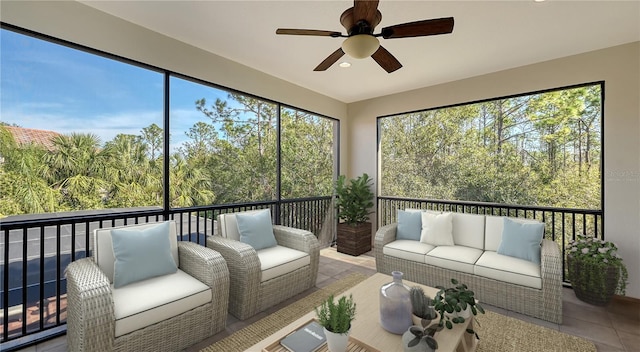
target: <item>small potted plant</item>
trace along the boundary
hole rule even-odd
[[[353,300],[352,295],[340,297],[337,302],[333,301],[335,296],[331,295],[319,306],[315,310],[319,324],[323,326],[329,351],[334,352],[344,352],[347,348],[351,323],[354,320],[356,311],[356,304]]]
[[[423,289],[419,286],[415,286],[410,289],[410,297],[412,308],[412,313],[414,317],[413,321],[414,325],[422,325],[424,326],[434,320],[437,319],[438,315],[434,308],[433,300],[425,294]]]
[[[452,329],[454,324],[464,323],[470,314],[477,315],[479,311],[483,315],[485,312],[482,306],[478,304],[474,296],[474,292],[468,289],[467,285],[463,284],[452,278],[451,283],[455,286],[447,288],[440,286],[436,286],[439,290],[434,300],[434,308],[440,315],[439,325],[443,325],[448,329]],[[473,334],[479,339],[478,334],[471,328],[466,328],[467,332]]]
[[[340,175],[337,180],[335,186],[335,192],[337,196],[335,203],[338,213],[339,222],[337,228],[337,251],[356,256],[367,252],[371,250],[371,241],[372,227],[370,222],[368,222],[369,209],[373,207],[374,194],[371,189],[372,187],[372,179],[365,173],[354,179],[348,181],[344,175]]]
[[[624,295],[628,278],[628,273],[614,243],[582,235],[578,235],[576,240],[570,241],[567,255],[568,265],[568,278],[572,285],[575,295],[581,300],[594,305],[603,306],[610,302],[614,294]]]
[[[402,336],[403,346],[405,352],[435,350],[439,347],[434,337],[436,332],[442,330],[444,325],[438,324],[432,326],[432,322],[437,319],[438,315],[433,306],[433,301],[424,292],[420,286],[415,286],[410,289],[410,298],[412,307],[413,319],[414,325],[410,327],[408,331]]]

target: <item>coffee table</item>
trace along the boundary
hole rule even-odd
[[[351,336],[381,351],[388,352],[403,351],[401,336],[390,333],[382,328],[379,321],[379,290],[382,285],[392,281],[392,276],[377,273],[347,291],[343,295],[352,294],[357,306],[356,319],[352,322]],[[466,320],[466,324],[455,324],[452,330],[446,328],[434,335],[439,345],[438,352],[474,352],[478,343],[474,335],[466,333],[466,327],[473,327],[473,317]],[[315,312],[311,311],[267,338],[248,349],[247,351],[260,351],[292,332],[306,322],[315,317]],[[434,288],[403,280],[405,284],[411,287],[415,285],[422,286],[427,295],[434,297],[438,290]]]

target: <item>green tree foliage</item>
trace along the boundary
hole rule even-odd
[[[415,198],[476,201],[510,204],[596,209],[600,209],[600,129],[601,111],[600,86],[596,85],[466,105],[405,114],[381,119],[382,195]]]
[[[334,146],[333,121],[293,109],[283,109],[281,116],[282,131],[281,190],[283,198],[294,198],[330,195],[333,187],[332,183],[334,171]]]
[[[110,208],[128,208],[142,206],[160,206],[163,202],[163,162],[169,162],[170,206],[177,207],[277,199],[278,116],[281,120],[281,183],[283,199],[331,194],[333,177],[333,121],[293,109],[284,109],[278,114],[277,105],[237,94],[231,94],[226,101],[218,99],[210,107],[204,98],[196,101],[195,109],[202,113],[203,120],[195,122],[186,132],[187,141],[175,149],[167,159],[163,154],[164,130],[154,123],[142,129],[139,135],[119,134],[104,143],[95,135],[75,133],[55,137],[50,151],[39,145],[18,145],[4,125],[0,125],[0,216],[62,211]]]

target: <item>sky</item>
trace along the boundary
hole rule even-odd
[[[142,129],[154,123],[163,127],[163,87],[164,77],[162,73],[118,61],[2,29],[0,33],[0,121],[22,127],[55,131],[62,134],[77,133],[91,133],[99,136],[103,143],[112,139],[119,133],[139,135]],[[195,109],[195,100],[205,98],[210,105],[218,98],[226,100],[227,92],[173,77],[170,82],[171,140],[173,149],[188,139],[184,133],[197,121],[210,122],[204,115]]]

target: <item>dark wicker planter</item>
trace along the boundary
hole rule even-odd
[[[366,222],[353,226],[348,225],[345,223],[339,223],[337,226],[337,251],[343,253],[355,256],[358,256],[372,250],[371,249],[372,226],[370,222]]]
[[[620,272],[619,268],[615,266],[609,266],[603,263],[594,264],[579,260],[575,260],[570,256],[568,256],[568,275],[575,294],[579,299],[592,305],[603,306],[607,305],[611,301],[616,290]]]

